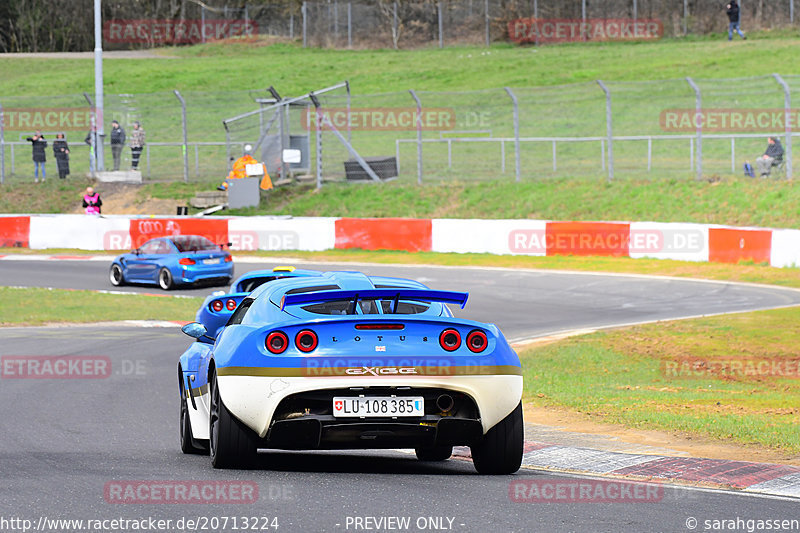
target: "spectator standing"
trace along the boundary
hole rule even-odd
[[[783,160],[784,150],[779,140],[775,137],[768,137],[768,145],[764,153],[757,161],[757,167],[760,174],[761,178],[765,178],[769,176],[772,166],[778,166]]]
[[[68,143],[66,142],[64,133],[58,133],[53,144],[53,150],[60,179],[65,179],[70,172],[69,165],[69,150]]]
[[[141,126],[140,122],[136,121],[133,125],[133,131],[130,140],[130,144],[132,155],[132,167],[135,171],[138,166],[140,157],[145,143],[145,132]]]
[[[726,7],[726,13],[729,19],[729,25],[728,40],[731,41],[733,37],[733,33],[735,30],[743,40],[747,40],[740,28],[740,8],[736,1],[737,0],[732,0]]]
[[[46,161],[46,153],[47,141],[38,129],[33,136],[26,139],[27,141],[32,143],[32,156],[34,164],[35,176],[35,183],[39,183],[39,169],[41,166],[42,178],[43,183],[46,179],[45,163]]]
[[[112,130],[110,134],[110,142],[114,164],[113,169],[115,171],[119,171],[121,154],[125,141],[126,137],[124,129],[122,128],[117,120],[112,120]]]
[[[90,171],[91,175],[95,173],[96,153],[98,145],[98,140],[96,132],[90,130],[85,137],[84,141],[90,148],[89,155]]]
[[[99,194],[91,187],[87,187],[86,192],[84,196],[82,205],[85,209],[85,213],[89,215],[97,215],[101,214],[102,201]]]

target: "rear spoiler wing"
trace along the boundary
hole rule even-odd
[[[461,308],[465,307],[469,294],[464,292],[428,290],[424,289],[399,289],[393,288],[388,289],[342,290],[326,291],[292,294],[287,294],[282,297],[280,307],[282,311],[288,306],[310,303],[319,303],[340,300],[351,300],[354,308],[358,300],[373,299],[389,299],[395,301],[393,309],[397,310],[397,301],[402,300],[412,300],[458,304]]]

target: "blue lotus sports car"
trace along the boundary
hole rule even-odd
[[[454,317],[447,304],[465,307],[468,293],[433,290],[414,280],[369,276],[356,272],[327,272],[317,276],[283,278],[265,283],[243,298],[217,336],[197,321],[181,328],[196,340],[180,357],[177,370],[180,399],[180,437],[183,453],[210,454],[214,468],[252,466],[259,450],[376,449],[413,448],[421,461],[442,461],[451,457],[454,445],[469,446],[477,472],[487,474],[508,474],[519,470],[523,454],[522,373],[519,359],[497,326]]]
[[[243,299],[262,284],[285,278],[308,276],[319,276],[323,274],[318,271],[299,269],[289,266],[283,266],[268,270],[256,270],[248,272],[237,279],[231,286],[230,292],[218,291],[207,297],[198,310],[196,316],[196,321],[202,324],[207,330],[209,336],[215,337],[225,325],[236,308]]]
[[[129,283],[158,285],[162,290],[168,290],[176,286],[200,283],[223,285],[229,284],[233,276],[233,263],[230,253],[222,249],[222,245],[216,245],[203,236],[191,235],[176,236],[151,239],[129,253],[123,254],[114,259],[109,270],[109,278],[112,285],[117,286]]]

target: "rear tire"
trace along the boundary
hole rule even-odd
[[[448,460],[452,455],[453,447],[449,445],[439,445],[441,446],[436,446],[420,448],[416,448],[415,451],[417,458],[421,461],[436,462]]]
[[[158,280],[159,287],[164,290],[170,290],[174,285],[173,278],[171,273],[168,269],[164,267],[159,271]]]
[[[511,474],[520,469],[522,459],[524,440],[524,430],[521,403],[507,416],[492,428],[475,444],[471,446],[471,453],[476,470],[481,474]]]
[[[115,263],[111,267],[109,273],[109,279],[111,284],[116,287],[120,286],[125,284],[124,275],[121,266]]]
[[[236,418],[232,416],[220,398],[215,374],[208,380],[211,386],[210,397],[210,449],[211,461],[214,468],[244,468],[252,465],[257,455],[257,439],[255,433]]]
[[[194,439],[192,433],[186,396],[185,391],[181,398],[180,421],[180,439],[181,449],[184,454],[208,455],[208,441],[201,439]]]

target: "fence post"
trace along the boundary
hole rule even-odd
[[[204,43],[206,42],[205,21],[205,7],[201,2],[201,42]]]
[[[347,26],[348,44],[348,48],[352,48],[352,2],[348,2],[347,7]]]
[[[399,31],[398,16],[398,5],[396,0],[393,4],[393,41],[394,49],[398,49],[399,36],[398,31]]]
[[[518,101],[515,95],[512,91],[510,87],[505,87],[505,90],[512,100],[513,106],[513,119],[515,143],[515,181],[519,182],[520,180],[521,167],[520,158],[520,145],[519,122],[519,110]]]
[[[791,107],[791,96],[790,89],[788,85],[778,73],[772,74],[776,80],[782,87],[784,91],[784,98],[785,114],[784,118],[785,124],[785,139],[786,151],[785,155],[786,167],[786,180],[792,180],[792,137],[791,116],[792,112]]]
[[[182,147],[183,159],[183,166],[184,182],[188,183],[189,179],[188,149],[186,104],[184,99],[178,90],[174,90],[174,94],[178,99],[181,105],[182,111],[182,123],[183,143]]]
[[[695,92],[696,100],[696,110],[695,117],[697,137],[696,146],[696,161],[697,165],[696,170],[697,174],[696,177],[697,181],[702,179],[702,116],[702,108],[701,93],[700,89],[690,77],[686,77],[686,81]]]
[[[316,186],[317,190],[321,189],[322,183],[322,135],[321,126],[323,118],[320,108],[320,104],[318,99],[313,93],[309,93],[309,96],[315,108],[316,119],[315,130],[315,141],[316,163]]]
[[[3,108],[0,102],[0,185],[4,184],[5,176],[5,151],[4,128],[4,113]]]
[[[597,80],[597,82],[606,95],[606,121],[607,131],[606,133],[608,149],[608,181],[613,180],[614,176],[613,142],[612,117],[611,96],[610,91],[606,85],[601,80]]]
[[[352,138],[351,115],[351,92],[349,82],[349,80],[345,80],[346,96],[346,105],[347,127],[347,139],[349,143],[352,143]]]
[[[441,0],[437,1],[437,9],[438,29],[439,49],[443,48],[443,34],[442,5]]]
[[[414,90],[408,90],[415,101],[417,106],[417,115],[416,119],[417,131],[417,160],[418,180],[418,184],[422,185],[423,170],[422,147],[422,120],[421,118],[422,108],[420,100]]]
[[[688,0],[684,0],[683,3],[683,33],[685,36],[688,32]]]
[[[334,41],[338,46],[339,36],[339,32],[338,9],[338,0],[334,0],[333,5],[334,29]]]
[[[638,9],[637,0],[633,0],[633,15],[634,23],[637,21],[638,17]]]
[[[302,30],[303,48],[307,48],[307,2],[303,1],[301,10],[302,18]]]
[[[484,19],[485,29],[485,43],[488,48],[490,45],[490,15],[489,10],[490,6],[489,4],[489,0],[484,0],[485,15]]]

